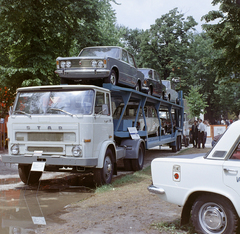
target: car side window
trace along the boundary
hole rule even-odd
[[[239,143],[234,152],[230,158],[231,159],[235,159],[240,160],[240,143]]]
[[[128,63],[128,55],[127,51],[123,50],[122,51],[122,60],[127,63]]]
[[[155,80],[160,81],[160,77],[156,71],[154,71],[154,76]]]
[[[127,54],[129,55],[129,64],[135,67],[135,64],[133,56],[131,54]]]

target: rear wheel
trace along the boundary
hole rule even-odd
[[[113,155],[111,150],[109,149],[107,149],[104,160],[103,164],[103,168],[96,168],[94,171],[94,181],[96,185],[99,185],[110,184],[112,180],[113,174],[114,165],[113,164]]]
[[[192,221],[197,233],[221,234],[236,233],[237,225],[238,221],[236,212],[230,201],[223,197],[222,196],[205,194],[199,197],[195,202],[192,208]]]
[[[30,185],[28,184],[34,184],[38,183],[40,178],[42,174],[42,172],[39,172],[31,171],[31,164],[19,164],[18,167],[19,176],[23,183]]]
[[[144,143],[141,143],[138,150],[138,158],[136,159],[132,159],[132,170],[135,171],[141,170],[143,168],[144,160],[145,150],[143,144]]]

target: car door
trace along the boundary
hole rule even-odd
[[[130,70],[131,82],[134,87],[136,86],[138,80],[137,73],[137,69],[135,63],[134,57],[129,53],[128,54],[129,62]]]
[[[154,89],[153,91],[156,96],[161,96],[162,94],[162,89],[161,84],[160,77],[156,71],[154,71]]]
[[[119,78],[118,82],[125,85],[132,87],[134,87],[134,86],[131,81],[131,76],[132,70],[130,64],[129,66],[128,52],[126,50],[122,50],[122,55],[121,64],[119,64]]]
[[[229,187],[236,191],[240,197],[240,145],[239,143],[235,150],[228,161],[227,159],[223,164],[223,179],[225,184]]]

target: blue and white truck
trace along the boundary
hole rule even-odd
[[[119,159],[123,159],[125,170],[141,170],[143,166],[145,151],[155,146],[168,145],[175,151],[181,149],[181,142],[183,126],[183,117],[184,111],[182,93],[179,91],[179,104],[166,101],[141,92],[133,89],[121,87],[110,84],[103,84],[103,87],[91,85],[66,85],[46,86],[26,87],[18,89],[15,101],[10,113],[8,120],[9,153],[6,155],[2,155],[2,161],[6,163],[18,163],[19,173],[21,179],[24,183],[29,184],[38,183],[43,171],[65,172],[93,173],[94,182],[99,185],[111,183],[113,175],[117,175],[117,163]],[[174,112],[174,120],[171,116],[171,132],[164,134],[159,130],[158,134],[152,135],[148,135],[148,128],[144,111],[146,105],[154,107],[156,111],[160,127],[161,125],[161,119],[158,112],[163,108],[171,113]],[[133,103],[137,104],[137,109],[135,115],[135,119],[129,119],[123,118],[124,114],[129,103]],[[113,119],[113,111],[119,104],[124,105],[121,115],[118,119]],[[138,118],[143,118],[145,125],[145,129],[138,129]],[[32,164],[44,164],[43,170],[32,170]]]

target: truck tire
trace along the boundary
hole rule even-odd
[[[215,194],[206,194],[199,197],[195,202],[192,208],[192,221],[196,231],[198,233],[220,234],[236,233],[237,226],[238,220],[236,212],[233,206],[230,201],[223,197]]]
[[[107,149],[104,160],[103,164],[103,168],[96,168],[94,171],[94,175],[93,179],[95,184],[98,186],[100,186],[106,184],[110,184],[112,180],[114,168],[113,161],[113,155],[111,150],[109,149]]]
[[[128,171],[132,171],[133,169],[132,168],[132,164],[131,159],[123,159],[124,167],[125,170]]]
[[[42,174],[42,172],[38,172],[32,171],[31,173],[30,169],[31,171],[31,164],[19,164],[18,167],[19,176],[23,183],[26,184],[30,185],[32,184],[36,184],[38,183],[40,178]]]
[[[143,144],[144,143],[141,143],[138,150],[138,157],[137,159],[133,159],[131,160],[132,164],[132,170],[134,171],[138,171],[142,169],[144,164],[144,160],[145,150]]]

